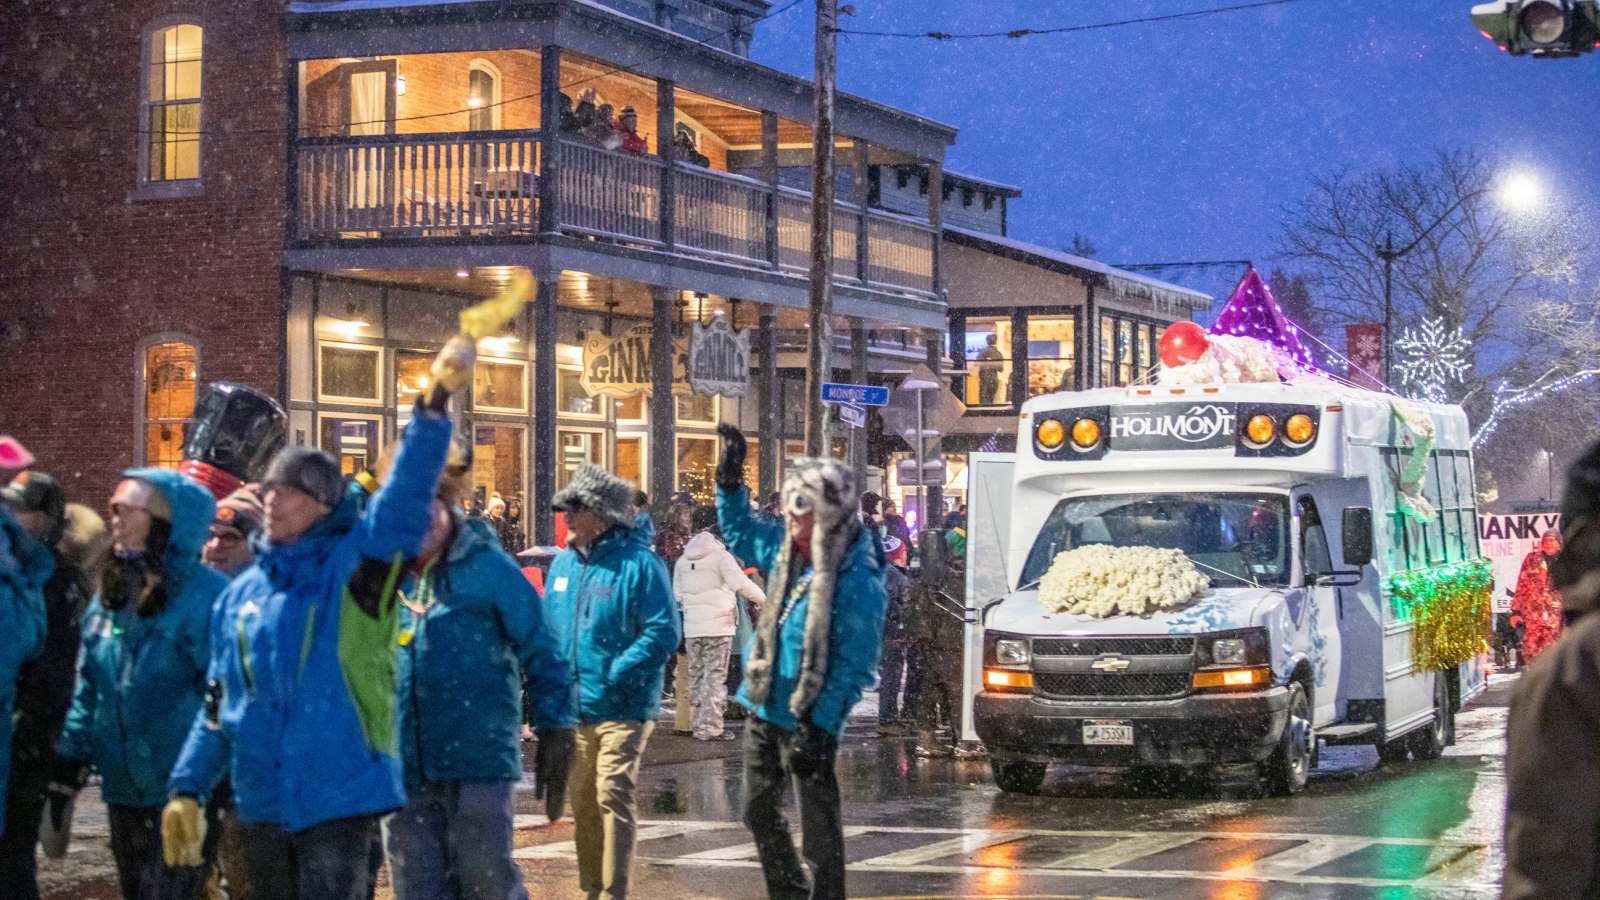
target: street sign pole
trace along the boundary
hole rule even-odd
[[[805,428],[806,454],[815,457],[828,457],[830,449],[828,410],[817,387],[831,377],[832,325],[833,294],[832,290],[834,182],[834,115],[837,36],[837,0],[817,0],[815,34],[814,142],[813,147],[811,247],[809,278],[808,392]]]
[[[915,443],[917,466],[917,516],[918,522],[916,535],[919,558],[923,559],[921,543],[922,536],[926,529],[927,516],[924,506],[925,489],[924,430],[923,401],[924,391],[920,386],[916,391],[916,430]]]

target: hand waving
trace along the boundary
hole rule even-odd
[[[717,431],[723,442],[721,458],[715,471],[715,478],[718,488],[730,492],[736,491],[745,483],[744,470],[748,444],[739,429],[727,423],[718,424]]]

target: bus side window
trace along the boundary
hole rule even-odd
[[[1310,585],[1318,575],[1334,572],[1324,526],[1313,498],[1305,494],[1297,500],[1297,509],[1301,524],[1301,567],[1305,582]]]

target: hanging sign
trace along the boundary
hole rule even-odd
[[[694,324],[688,352],[688,381],[695,393],[744,398],[748,391],[750,382],[750,330],[735,331],[725,319],[717,318],[708,325]]]
[[[653,393],[650,365],[650,347],[653,335],[652,324],[640,322],[619,335],[607,337],[598,332],[592,332],[583,344],[582,355],[583,367],[580,377],[581,386],[588,394],[619,397],[642,393],[650,397]],[[674,338],[673,343],[673,393],[690,393],[690,388],[685,376],[689,352],[688,339]]]

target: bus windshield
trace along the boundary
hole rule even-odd
[[[1182,550],[1217,587],[1287,584],[1290,563],[1288,500],[1282,495],[1238,493],[1216,494],[1172,494],[1101,495],[1063,499],[1053,510],[1030,551],[1019,583],[1025,588],[1035,587],[1060,552],[1093,543],[1120,547],[1144,546]]]

